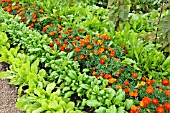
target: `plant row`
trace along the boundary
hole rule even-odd
[[[124,60],[124,54],[130,55],[127,51],[125,46],[119,47],[114,46],[110,40],[110,37],[107,35],[97,34],[93,36],[91,35],[85,35],[85,31],[81,29],[69,29],[65,30],[64,28],[53,23],[48,23],[46,26],[44,21],[41,23],[45,24],[40,26],[41,22],[36,22],[41,28],[43,33],[47,33],[50,38],[45,35],[41,37],[37,36],[37,32],[33,31],[29,31],[29,35],[23,35],[27,32],[28,28],[21,32],[21,28],[23,29],[24,24],[19,24],[19,27],[15,25],[9,25],[9,23],[18,24],[13,19],[8,21],[1,19],[6,22],[1,25],[3,25],[2,29],[9,34],[12,41],[10,43],[14,46],[21,45],[21,50],[24,50],[24,52],[28,52],[32,59],[37,59],[35,58],[40,57],[41,65],[39,66],[48,69],[50,77],[45,78],[49,81],[59,80],[58,84],[64,89],[63,93],[71,96],[75,94],[74,96],[78,98],[74,100],[80,100],[75,102],[79,108],[83,109],[84,105],[80,105],[80,103],[96,108],[101,109],[95,111],[107,110],[104,108],[100,108],[102,100],[106,98],[101,96],[105,96],[107,94],[99,92],[102,89],[96,87],[101,86],[99,82],[95,86],[98,90],[92,91],[90,89],[94,88],[93,83],[90,87],[88,82],[81,85],[83,79],[79,79],[73,76],[79,76],[82,74],[75,74],[77,70],[83,73],[83,68],[89,68],[89,72],[94,76],[90,81],[99,81],[95,77],[102,79],[98,76],[100,76],[109,80],[110,85],[116,90],[123,89],[126,94],[126,97],[133,99],[136,106],[140,103],[139,107],[132,107],[131,112],[135,112],[144,111],[148,110],[147,107],[152,111],[158,108],[164,108],[158,104],[154,104],[154,108],[150,101],[155,99],[153,97],[160,99],[163,95],[165,98],[157,101],[157,103],[164,104],[169,96],[169,83],[168,79],[163,79],[162,84],[157,84],[154,79],[151,80],[139,73],[139,74],[134,71],[138,70],[139,71],[138,67],[135,67],[136,62],[132,60],[127,58]],[[73,68],[74,71],[67,71],[72,68],[64,68],[68,65],[75,64],[66,60],[72,58],[69,56],[73,56],[74,60],[78,60],[80,64],[80,69],[76,66],[78,68]],[[125,105],[121,101],[125,99],[122,92],[122,96],[117,97],[120,101],[117,103],[112,102],[119,106]],[[155,49],[153,53],[158,53],[162,55],[161,62],[156,59],[154,60],[156,63],[160,63],[164,61],[164,56],[156,50],[151,43],[153,49]],[[110,96],[111,100],[103,101],[104,106],[109,106],[113,103],[108,104],[112,99],[113,101],[113,96]],[[22,21],[29,24],[30,20],[26,21],[26,20],[23,21],[23,17],[21,15],[20,21]],[[97,91],[94,95],[87,93],[86,95],[86,90],[90,90],[89,92],[93,92]],[[32,8],[32,15],[31,20],[34,19],[35,12]],[[58,55],[64,56],[68,53],[68,58],[60,58]],[[168,65],[168,59],[164,64],[164,69]],[[71,79],[67,77],[63,76],[59,76],[64,74],[69,75]],[[161,88],[163,87],[163,91],[161,90],[157,90],[158,87]],[[147,102],[145,102],[145,95],[147,95]],[[107,83],[103,88],[109,87]],[[60,48],[65,45],[64,50]],[[7,7],[12,6],[6,3]],[[90,98],[93,101],[86,101]],[[68,36],[73,36],[70,40]],[[95,105],[91,105],[90,103],[96,103]],[[24,10],[27,14],[31,9],[31,7],[28,12]],[[44,11],[39,13],[43,15]],[[50,35],[51,32],[54,32],[54,34]],[[95,64],[96,59],[99,61]],[[74,88],[70,88],[70,86],[74,86]],[[167,71],[162,77],[167,74]],[[139,82],[140,78],[143,81]],[[124,108],[120,107],[121,111]],[[31,32],[35,33],[33,36]],[[98,101],[93,100],[97,98]],[[159,95],[156,94],[160,91]],[[34,27],[38,30],[38,27]],[[135,65],[129,65],[133,63]],[[118,69],[117,71],[112,69]],[[153,76],[149,77],[150,78],[155,77]],[[51,29],[52,27],[51,31],[47,31]],[[53,40],[55,42],[50,42]],[[79,56],[78,58],[74,56]],[[84,78],[85,75],[81,77]],[[99,96],[94,96],[97,94]],[[30,28],[32,29],[32,25]],[[67,48],[65,51],[65,47]],[[139,61],[139,57],[137,60]],[[98,66],[98,62],[100,65]],[[155,66],[157,66],[154,62]],[[87,80],[86,78],[84,82]],[[168,95],[167,97],[164,95]],[[96,97],[100,97],[100,99]],[[84,100],[81,98],[85,98]],[[71,39],[76,38],[78,39]],[[80,88],[78,87],[83,86]],[[76,96],[75,91],[77,94]]]

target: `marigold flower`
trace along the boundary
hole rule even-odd
[[[79,59],[75,57],[74,60],[75,61],[77,61]]]
[[[119,60],[119,58],[114,58],[114,61],[118,62]]]
[[[80,55],[79,57],[81,60],[85,58],[85,56],[84,55]]]
[[[80,39],[80,36],[77,36],[75,37],[77,41],[78,40]]]
[[[69,36],[67,37],[71,39],[74,37],[71,35]]]
[[[170,90],[164,90],[164,92],[168,98],[169,94],[170,96]]]
[[[91,42],[89,41],[91,40],[87,39],[83,41],[87,44]]]
[[[61,46],[60,49],[60,51],[64,51],[65,49],[65,47]]]
[[[117,80],[114,78],[110,78],[108,82],[111,84],[112,84]]]
[[[96,76],[97,75],[95,71],[93,71],[92,74],[94,76]]]
[[[79,33],[83,33],[81,32],[84,30],[80,29],[78,31]]]
[[[105,74],[104,78],[107,79],[109,79],[113,77],[109,74]]]
[[[152,80],[147,80],[146,82],[147,86],[152,85],[153,80],[152,82]]]
[[[91,56],[94,54],[91,52],[90,55]]]
[[[89,44],[89,46],[88,44],[86,48],[90,50],[94,47],[93,46]]]
[[[100,62],[100,64],[105,64],[106,60],[105,59],[101,59]]]
[[[170,111],[170,102],[165,102],[164,105],[166,110]]]
[[[130,91],[130,88],[126,87],[128,88],[125,88],[123,89],[126,94]]]
[[[70,29],[70,30],[67,31],[70,33],[72,33],[74,31]]]
[[[108,51],[112,51],[113,49],[110,47],[108,47]]]
[[[99,48],[98,50],[98,54],[102,54],[104,52],[104,48]]]
[[[135,78],[137,78],[138,77],[137,73],[132,73],[132,77]]]
[[[151,94],[154,92],[154,88],[151,86],[149,86],[148,88],[147,86],[146,93]]]
[[[102,58],[105,59],[108,57],[106,55],[102,55]]]
[[[86,39],[90,39],[90,35],[86,35]]]
[[[110,40],[109,36],[107,35],[103,35],[104,40]]]
[[[124,85],[127,86],[129,85],[129,81],[127,79],[125,82],[124,80]]]
[[[150,104],[150,100],[151,101],[149,97],[145,96],[142,100],[144,103],[146,107],[148,104]]]
[[[76,46],[76,42],[72,42],[72,46]]]
[[[118,89],[122,89],[122,86],[119,84],[117,84],[116,87]]]
[[[78,53],[78,51],[79,53],[81,49],[78,47],[77,46],[74,50],[74,52]]]
[[[58,38],[62,39],[62,35],[59,35]]]
[[[156,113],[165,113],[165,111],[163,107],[159,106],[156,108]]]
[[[103,42],[103,40],[99,40],[98,39],[97,44],[102,44]]]

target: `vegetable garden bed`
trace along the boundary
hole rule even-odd
[[[170,58],[168,55],[168,41],[164,40],[158,43],[157,41],[162,37],[166,38],[169,35],[162,35],[162,31],[158,29],[155,20],[159,20],[159,10],[154,9],[143,14],[137,13],[130,13],[126,18],[126,11],[120,13],[116,20],[110,20],[109,15],[114,16],[109,13],[109,8],[113,8],[109,2],[108,6],[104,8],[92,5],[86,1],[88,3],[78,2],[74,3],[58,1],[48,1],[44,2],[38,1],[34,3],[30,1],[25,2],[21,2],[9,0],[2,0],[0,11],[0,62],[7,62],[10,66],[9,70],[0,73],[0,79],[10,79],[10,84],[18,86],[18,99],[16,105],[17,108],[28,113],[127,113],[125,112],[134,113],[166,113],[170,112]],[[165,10],[161,12],[165,20],[168,16],[169,10]],[[118,4],[118,8],[122,8],[118,1],[112,4]],[[162,21],[160,29],[164,30]],[[153,40],[154,34],[156,34],[155,40]],[[131,10],[134,10],[134,5]],[[165,51],[160,51],[160,49]]]

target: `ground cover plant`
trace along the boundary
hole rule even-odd
[[[17,85],[19,88],[19,96],[17,104],[17,108],[28,112],[33,112],[37,113],[42,112],[56,112],[60,113],[69,112],[69,113],[76,112],[89,112],[104,113],[108,112],[119,113],[127,112],[134,113],[145,112],[168,113],[170,110],[170,61],[169,57],[159,50],[163,46],[159,43],[155,44],[152,38],[157,27],[155,23],[148,23],[148,20],[155,20],[159,18],[158,10],[150,11],[143,16],[133,13],[129,14],[126,21],[119,20],[116,26],[113,21],[109,20],[109,9],[104,9],[99,7],[95,8],[92,6],[80,2],[63,7],[61,7],[68,3],[58,2],[55,3],[62,6],[55,7],[51,4],[56,1],[50,1],[48,7],[43,7],[44,2],[39,1],[32,5],[31,1],[23,3],[6,0],[2,1],[1,18],[1,24],[0,29],[3,34],[1,38],[2,42],[1,46],[1,60],[11,64],[10,71],[1,73],[1,78],[11,78],[11,84]],[[165,18],[168,13],[168,9],[161,13]],[[77,12],[84,10],[86,5],[88,6],[86,9],[87,13]],[[30,66],[31,70],[24,70]],[[162,36],[160,30],[158,35],[158,36]],[[89,18],[84,18],[87,14]],[[94,22],[90,20],[94,18]],[[7,34],[9,38],[5,38]],[[82,6],[77,8],[77,5]],[[58,98],[53,98],[57,95]],[[28,55],[21,55],[20,53]],[[31,101],[24,101],[28,99]],[[97,8],[98,12],[95,12]],[[70,103],[66,105],[69,101]]]

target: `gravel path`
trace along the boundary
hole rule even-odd
[[[25,113],[23,112],[18,110],[15,106],[15,105],[17,98],[17,88],[11,85],[9,85],[9,80],[0,80],[0,113]],[[0,71],[5,71],[8,66],[9,65],[7,65],[4,63],[0,63]]]

